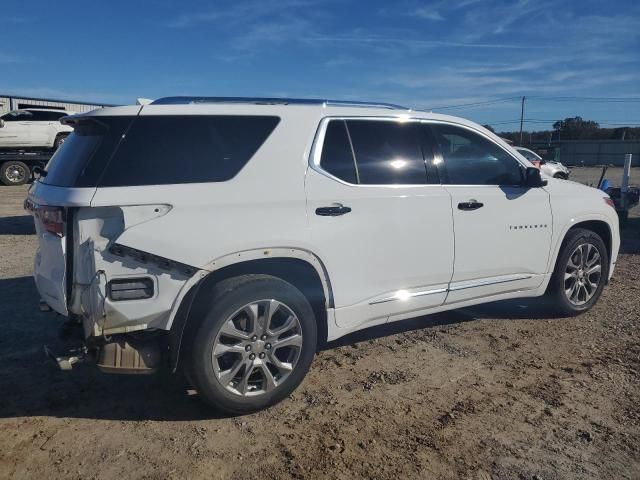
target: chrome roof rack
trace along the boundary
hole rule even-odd
[[[150,103],[153,105],[175,105],[216,103],[225,104],[244,104],[267,105],[315,105],[375,108],[398,109],[408,110],[407,108],[397,105],[386,103],[378,103],[355,101],[325,100],[319,99],[281,98],[259,97],[206,97],[184,96],[162,97]]]

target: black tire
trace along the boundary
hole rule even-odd
[[[554,178],[566,180],[568,178],[567,175],[566,175],[562,173],[556,173],[555,175],[554,173]]]
[[[55,139],[54,142],[53,150],[55,151],[62,146],[68,135],[69,134],[58,134]]]
[[[265,275],[244,275],[222,281],[214,286],[208,305],[204,310],[204,317],[191,342],[186,348],[190,348],[189,374],[197,391],[205,402],[221,411],[231,414],[245,414],[271,406],[287,397],[301,382],[309,369],[315,353],[317,342],[317,327],[313,309],[304,295],[292,285],[276,277]],[[223,325],[240,309],[246,305],[264,299],[273,299],[283,304],[297,316],[303,340],[295,365],[282,382],[269,391],[265,391],[255,396],[243,396],[228,390],[228,386],[223,385],[216,375],[212,358],[215,341]]]
[[[28,182],[31,178],[31,171],[28,165],[19,161],[6,161],[0,167],[0,181],[5,185],[9,186],[22,185]]]
[[[601,237],[596,233],[590,230],[575,227],[568,232],[559,253],[555,268],[550,281],[548,292],[558,313],[565,316],[574,316],[587,311],[597,302],[608,278],[609,268],[609,261],[607,249]],[[588,300],[578,305],[569,300],[565,287],[570,286],[573,279],[565,280],[565,273],[570,268],[569,262],[576,249],[581,245],[590,245],[597,250],[600,257],[601,267],[596,289]]]

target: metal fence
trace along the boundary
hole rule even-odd
[[[636,140],[627,141],[623,140],[566,140],[558,142],[534,142],[529,146],[547,160],[556,160],[570,166],[589,166],[606,165],[623,166],[625,154],[633,154],[632,166],[640,166],[640,141]]]

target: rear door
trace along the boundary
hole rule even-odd
[[[439,183],[432,165],[433,153],[425,149],[420,123],[393,119],[325,119],[322,123],[315,143],[311,164],[306,176],[307,207],[311,242],[327,268],[333,291],[336,321],[339,326],[348,328],[368,322],[377,323],[404,318],[443,304],[453,265],[453,232],[450,195]]]
[[[28,126],[29,134],[29,144],[33,146],[43,147],[47,146],[51,143],[50,139],[54,129],[54,121],[49,112],[38,110],[28,110],[31,114]]]
[[[433,123],[431,127],[437,147],[439,168],[446,188],[452,199],[455,236],[455,263],[447,304],[512,291],[535,289],[542,283],[546,271],[552,232],[552,219],[548,193],[542,188],[531,188],[524,186],[524,166],[505,149],[481,133],[460,125]]]

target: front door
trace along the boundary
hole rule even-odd
[[[453,231],[450,196],[425,160],[432,161],[432,153],[425,151],[421,136],[423,130],[418,122],[402,122],[397,120],[329,119],[323,121],[312,156],[312,167],[307,170],[306,189],[310,238],[327,269],[333,290],[336,321],[340,327],[352,327],[366,323],[380,323],[418,314],[444,302],[453,266]]]
[[[447,303],[453,303],[513,291],[536,289],[542,282],[547,266],[552,230],[552,219],[548,193],[542,188],[530,188],[523,186],[524,176],[524,166],[505,149],[485,136],[466,127],[437,123],[431,126],[441,159],[440,169],[445,179],[446,189],[451,194],[455,235],[455,263]]]

